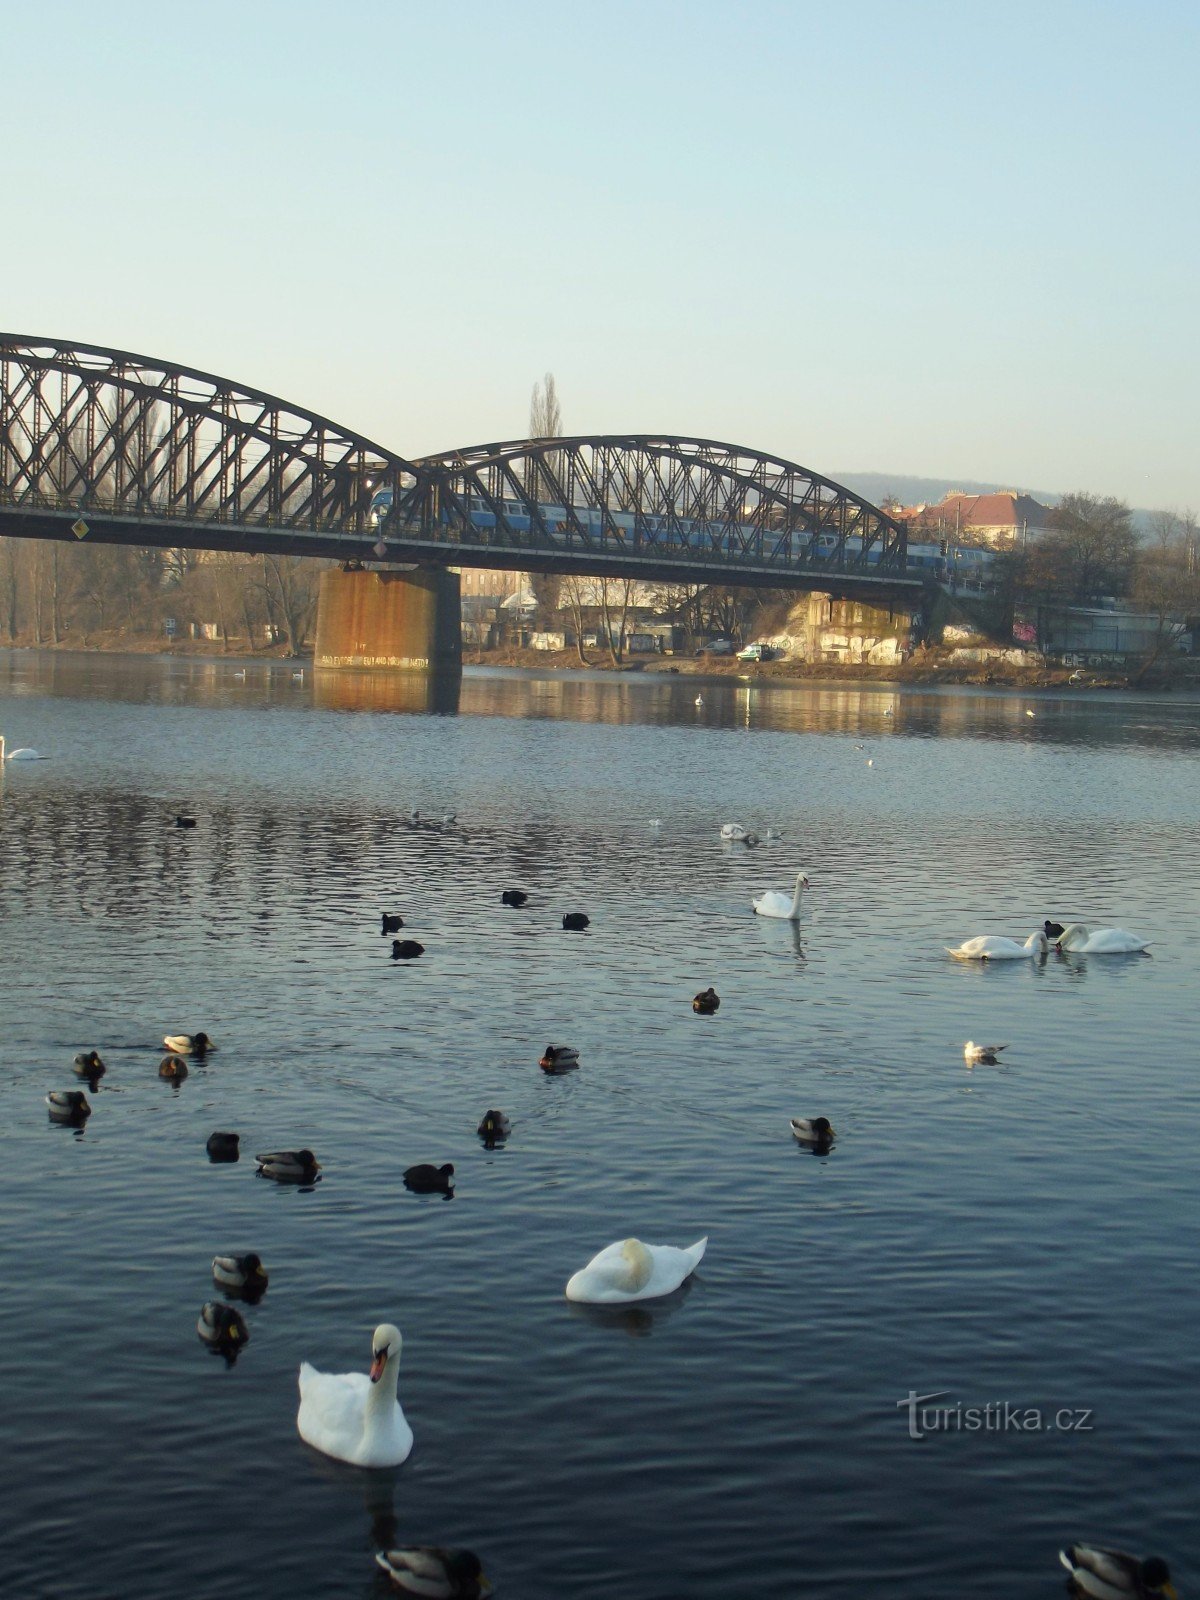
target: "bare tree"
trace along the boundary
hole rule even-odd
[[[556,438],[562,435],[562,413],[553,373],[547,372],[542,383],[535,383],[531,397],[529,417],[529,438],[534,439]],[[553,573],[528,573],[528,583],[537,603],[539,627],[547,628],[561,601],[561,576]],[[538,475],[532,462],[526,478],[526,493],[533,499],[538,499]],[[552,453],[546,462],[549,472],[556,481],[560,476],[560,463],[557,454]]]
[[[620,664],[624,656],[628,613],[636,587],[636,580],[601,578],[599,582],[599,600],[606,641],[612,663],[615,667]],[[617,626],[614,632],[613,621],[614,607],[617,615]]]
[[[1052,562],[1057,561],[1061,581],[1070,600],[1083,603],[1106,593],[1123,593],[1128,582],[1137,542],[1128,505],[1116,499],[1078,492],[1066,495],[1052,514],[1052,529],[1040,540]]]
[[[1186,635],[1190,621],[1200,615],[1200,576],[1196,569],[1197,518],[1192,511],[1184,513],[1158,512],[1154,514],[1148,541],[1138,553],[1132,591],[1135,603],[1155,620],[1155,634],[1151,648],[1141,666],[1139,676],[1153,669],[1163,657],[1174,653]]]
[[[276,625],[282,627],[291,657],[300,654],[313,620],[317,602],[319,565],[309,557],[263,555],[263,582],[268,608]]]
[[[3,615],[8,642],[13,644],[17,637],[20,602],[20,585],[17,541],[12,538],[0,539],[0,609]]]
[[[566,599],[570,613],[575,636],[576,649],[579,662],[584,666],[591,665],[584,653],[583,639],[584,633],[584,609],[587,602],[585,597],[584,580],[577,576],[565,576],[562,581],[562,592]]]
[[[532,390],[529,419],[529,438],[534,439],[559,438],[563,434],[561,409],[553,373],[547,372],[542,383],[535,383]]]

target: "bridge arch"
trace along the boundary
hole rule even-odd
[[[365,534],[372,525],[371,503],[385,485],[400,509],[421,494],[421,476],[407,460],[314,412],[211,374],[112,348],[0,333],[0,508],[9,527],[31,518],[30,532],[52,531],[54,516],[103,519],[109,538],[122,523],[131,542],[163,543],[162,525],[192,524],[191,543],[204,543],[199,530],[272,528],[323,534]],[[166,542],[188,542],[181,527]],[[214,536],[215,545],[248,543]]]
[[[577,567],[590,559],[608,564],[622,557],[656,569],[684,566],[729,569],[726,582],[752,570],[756,578],[815,571],[894,580],[905,576],[906,532],[904,525],[841,485],[794,462],[733,444],[685,436],[604,435],[509,441],[427,456],[416,465],[436,474],[436,514],[443,527],[513,549],[525,549],[543,565],[556,556]]]

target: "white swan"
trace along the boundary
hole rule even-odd
[[[720,837],[724,840],[731,840],[738,841],[743,840],[747,837],[748,831],[744,826],[737,822],[725,822],[720,829]]]
[[[407,1460],[414,1438],[395,1394],[402,1337],[395,1325],[385,1324],[378,1327],[372,1338],[372,1362],[369,1373],[327,1374],[302,1361],[299,1371],[300,1404],[297,1419],[298,1430],[304,1441],[325,1454],[357,1466],[373,1468],[396,1466]]]
[[[567,1300],[593,1304],[616,1304],[662,1296],[675,1290],[694,1272],[705,1252],[707,1241],[705,1236],[689,1247],[681,1248],[664,1245],[649,1245],[632,1238],[615,1242],[601,1251],[568,1281],[565,1292]]]
[[[1150,943],[1125,930],[1117,928],[1100,928],[1092,931],[1082,924],[1072,924],[1065,927],[1055,942],[1060,951],[1083,954],[1135,953],[1147,950]]]
[[[959,960],[997,960],[1020,959],[1046,954],[1048,950],[1048,941],[1044,931],[1040,930],[1030,935],[1025,943],[1001,936],[978,936],[967,940],[955,950],[947,947],[947,953]]]
[[[795,884],[794,895],[790,898],[784,893],[776,891],[768,891],[751,903],[756,914],[795,922],[799,920],[802,892],[810,883],[802,871],[797,876]]]
[[[34,749],[27,747],[21,747],[7,753],[6,757],[7,761],[33,761],[50,759]]]

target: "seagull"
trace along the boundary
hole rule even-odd
[[[975,1044],[971,1041],[967,1041],[964,1047],[964,1058],[968,1064],[984,1064],[993,1065],[997,1064],[998,1054],[1008,1048],[1008,1044],[992,1045]]]
[[[1026,709],[1025,714],[1027,717],[1032,719],[1036,716],[1032,709]]]

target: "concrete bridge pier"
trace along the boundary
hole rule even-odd
[[[381,671],[461,672],[460,575],[442,568],[379,571],[354,568],[324,570],[320,580],[314,660],[316,667]]]

